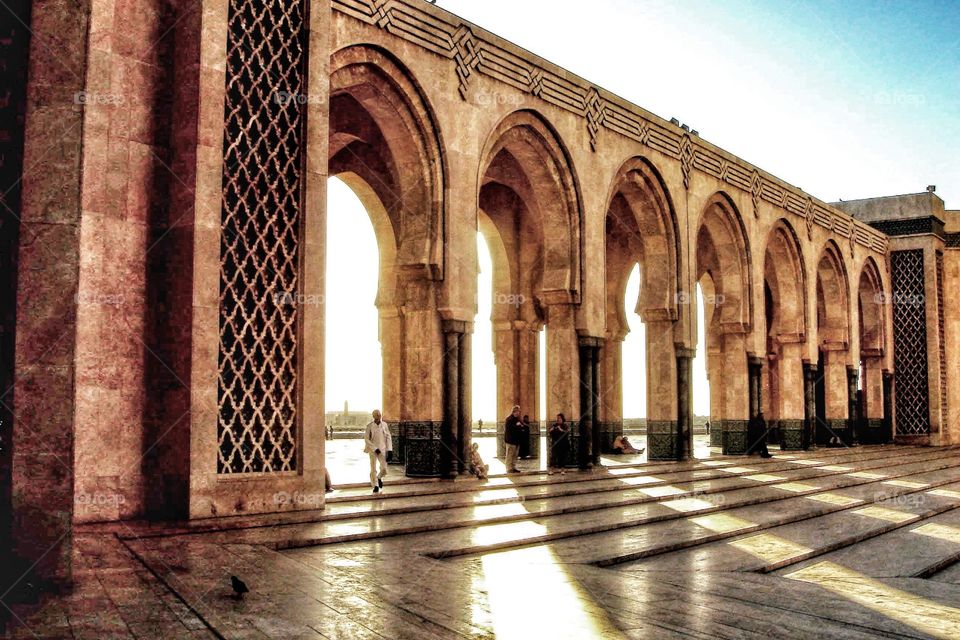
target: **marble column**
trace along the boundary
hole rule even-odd
[[[673,336],[674,321],[665,319],[645,319],[646,336],[647,394],[647,445],[648,460],[666,460],[673,461],[679,458],[678,444],[677,401],[677,364],[676,349]]]
[[[458,470],[460,474],[469,474],[469,459],[472,443],[472,323],[465,323],[465,331],[461,336],[459,342],[458,404],[459,414],[457,440],[459,447],[457,451]]]
[[[817,366],[808,361],[804,361],[803,366],[804,386],[803,391],[804,407],[805,427],[803,437],[803,448],[810,451],[816,447],[816,380],[818,373]]]
[[[587,456],[591,465],[597,467],[600,463],[600,453],[601,439],[599,419],[600,409],[598,390],[599,370],[599,356],[602,339],[582,335],[579,339],[580,369],[580,413],[579,417],[580,429],[580,443],[586,446]]]
[[[834,438],[842,438],[848,426],[849,410],[847,368],[847,357],[846,350],[829,350],[825,349],[823,353],[823,369],[820,374],[824,377],[825,399],[825,428],[819,437],[829,443]]]
[[[548,307],[546,335],[547,349],[547,416],[554,416],[559,413],[574,417],[580,411],[579,340],[575,324],[575,307],[569,304],[554,304]]]
[[[439,474],[444,477],[451,479],[459,474],[459,466],[456,455],[459,450],[459,415],[460,383],[459,379],[460,367],[459,357],[460,353],[461,332],[457,330],[456,323],[444,322],[444,377],[443,381],[444,409],[443,432]]]
[[[863,355],[863,386],[865,413],[861,422],[865,427],[859,438],[861,443],[870,444],[875,444],[883,441],[885,393],[883,376],[884,376],[882,355]]]
[[[709,435],[711,447],[722,447],[723,441],[723,412],[724,368],[723,352],[720,347],[711,347],[707,353],[707,372],[710,391],[710,414],[711,430]]]
[[[623,344],[624,338],[619,335],[612,335],[607,337],[601,350],[599,385],[598,391],[600,406],[599,429],[601,437],[600,449],[602,453],[611,453],[614,439],[623,434],[623,389],[622,372]]]
[[[848,407],[847,428],[844,439],[845,445],[852,446],[859,443],[858,423],[860,411],[857,400],[858,393],[859,373],[857,367],[847,366],[847,389]]]
[[[693,361],[696,356],[696,350],[677,347],[677,381],[678,425],[677,434],[678,438],[677,449],[677,460],[681,461],[693,458],[693,400],[692,373]]]
[[[381,346],[382,368],[382,402],[381,409],[384,421],[390,426],[394,449],[391,464],[404,465],[404,438],[400,428],[401,402],[401,356],[402,320],[399,310],[393,305],[379,306],[379,339]]]
[[[751,392],[748,362],[745,346],[745,334],[737,332],[723,334],[722,343],[722,406],[721,410],[722,450],[725,455],[741,455],[746,453],[748,443],[747,438],[747,430],[750,413],[750,404]]]
[[[778,363],[778,374],[776,418],[778,424],[781,450],[800,450],[804,449],[805,409],[805,391],[804,366],[802,358],[803,344],[799,342],[788,342],[781,345],[781,351]]]
[[[892,372],[885,370],[882,377],[883,391],[883,438],[880,443],[884,444],[892,441],[894,437],[894,392],[895,394],[894,384],[895,376]]]

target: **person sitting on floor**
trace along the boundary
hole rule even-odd
[[[477,443],[473,443],[470,454],[470,472],[480,480],[486,480],[488,475],[488,465],[485,465],[479,453],[479,446]]]
[[[629,441],[626,436],[616,436],[613,445],[614,453],[623,455],[628,454],[642,454],[646,449],[635,449]]]

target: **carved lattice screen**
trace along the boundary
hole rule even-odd
[[[223,189],[220,256],[220,336],[218,402],[219,473],[270,473],[296,470],[297,449],[299,252],[301,203],[302,95],[304,51],[303,38],[304,0],[229,0],[225,111]]]
[[[894,344],[894,357],[897,400],[896,404],[897,432],[901,435],[924,435],[930,432],[927,336],[925,308],[924,259],[923,250],[895,251],[891,257],[892,265]]]

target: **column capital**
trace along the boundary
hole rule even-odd
[[[685,345],[680,344],[676,344],[676,357],[688,359],[693,360],[696,356],[696,349],[686,347]]]
[[[472,322],[457,320],[442,320],[442,329],[445,334],[473,334],[473,327],[474,323]]]
[[[601,348],[604,342],[603,338],[588,335],[578,332],[578,343],[580,347],[586,347]]]

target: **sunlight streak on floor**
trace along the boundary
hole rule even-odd
[[[721,513],[689,518],[688,521],[714,532],[719,533],[726,533],[746,529],[755,526],[755,524],[728,514]]]
[[[960,543],[960,528],[934,523],[930,523],[912,530],[910,532],[954,543]]]
[[[956,638],[960,623],[960,609],[933,602],[920,596],[896,589],[876,580],[830,562],[821,562],[786,575],[787,578],[817,585],[833,593],[937,638]]]
[[[908,521],[917,517],[913,514],[877,506],[871,506],[861,509],[856,510],[851,513],[863,516],[886,521],[896,523],[900,523]]]
[[[727,544],[769,563],[776,563],[809,553],[811,549],[772,534],[760,534],[743,539],[732,541]]]
[[[864,501],[863,500],[833,493],[823,493],[807,496],[805,497],[807,499],[834,505],[843,506],[849,506],[861,503]]]

